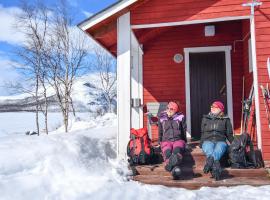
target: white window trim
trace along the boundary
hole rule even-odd
[[[256,122],[258,147],[262,152],[263,154],[262,144],[261,121],[260,108],[259,97],[259,93],[258,89],[259,89],[258,77],[257,66],[256,47],[256,37],[255,28],[255,20],[253,15],[251,15],[250,22],[251,41],[252,60],[253,72],[254,93],[255,98],[255,102]],[[257,117],[258,116],[260,117]]]
[[[232,125],[233,127],[233,104],[232,87],[231,66],[231,51],[232,47],[230,46],[211,46],[207,47],[200,47],[188,48],[184,48],[185,58],[185,69],[186,99],[186,107],[187,129],[188,133],[191,133],[191,115],[190,94],[190,65],[189,54],[191,53],[212,52],[225,52],[226,73],[226,79],[227,99],[227,104],[228,116],[230,117]]]
[[[236,16],[232,17],[225,17],[219,18],[205,19],[199,20],[181,21],[173,22],[161,23],[145,24],[131,25],[131,28],[134,29],[154,28],[161,27],[175,26],[186,25],[196,24],[209,23],[225,21],[242,20],[246,19],[250,19],[250,16]]]

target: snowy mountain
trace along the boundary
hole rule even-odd
[[[106,111],[106,103],[105,98],[101,91],[101,81],[99,75],[95,73],[91,74],[88,74],[78,78],[75,82],[73,87],[72,96],[73,101],[74,105],[76,111],[84,112],[85,111],[95,112],[98,110],[101,112]],[[0,112],[6,112],[27,111],[34,111],[35,107],[35,100],[31,95],[27,94],[22,94],[14,96],[0,96]],[[49,87],[48,89],[48,95],[49,111],[59,111],[59,107],[57,103],[53,88]],[[114,110],[116,106],[116,99],[111,103],[113,103]],[[44,103],[44,99],[41,98],[40,101]]]

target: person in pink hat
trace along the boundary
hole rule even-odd
[[[165,163],[165,169],[171,173],[174,179],[179,179],[181,174],[181,170],[180,165],[182,161],[183,153],[185,151],[186,137],[186,124],[184,115],[180,112],[178,104],[175,102],[169,102],[167,109],[160,114],[159,117],[158,128],[159,126],[159,143],[161,147],[162,152]]]
[[[200,145],[203,151],[206,156],[206,162],[204,168],[204,173],[208,173],[211,172],[213,178],[219,180],[221,175],[222,169],[220,165],[220,158],[224,155],[228,148],[227,140],[230,144],[233,140],[233,131],[232,126],[230,120],[228,116],[224,115],[224,104],[220,101],[216,101],[212,103],[210,111],[208,115],[204,115],[202,120],[201,127],[201,138]]]

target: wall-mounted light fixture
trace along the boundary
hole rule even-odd
[[[183,60],[183,55],[179,53],[178,53],[174,55],[173,59],[175,63],[181,63]]]
[[[208,37],[215,36],[215,26],[213,25],[208,25],[206,26],[205,27],[205,36]]]

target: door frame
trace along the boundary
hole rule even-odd
[[[233,100],[232,87],[231,66],[231,51],[232,47],[229,45],[227,46],[212,46],[200,47],[184,48],[185,62],[185,77],[186,105],[187,132],[191,135],[191,113],[190,92],[190,58],[189,54],[192,53],[216,52],[225,52],[226,73],[226,82],[227,102],[227,106],[228,116],[230,117],[232,125],[233,127]]]

